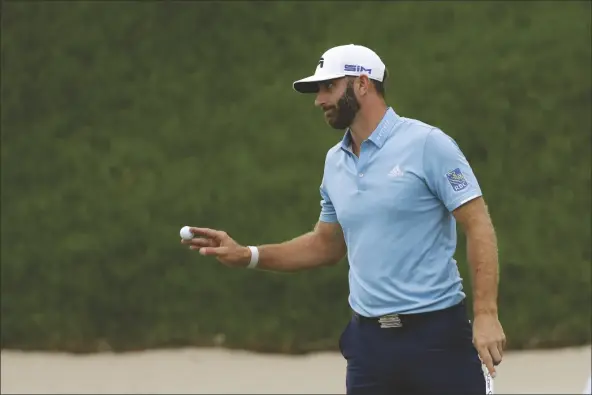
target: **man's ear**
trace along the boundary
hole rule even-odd
[[[358,77],[358,85],[359,95],[364,96],[368,94],[370,90],[370,85],[371,83],[369,79],[366,75],[362,75]]]

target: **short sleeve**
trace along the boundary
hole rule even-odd
[[[449,136],[438,129],[433,129],[427,137],[424,148],[423,165],[427,184],[434,194],[439,198],[450,212],[467,202],[482,195],[478,181],[470,165],[456,142]]]
[[[335,223],[338,222],[336,212],[324,184],[324,177],[320,187],[320,191],[321,199],[320,203],[321,207],[321,211],[319,220],[323,222]]]

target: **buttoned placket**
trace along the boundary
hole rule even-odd
[[[356,156],[350,148],[347,149],[348,154],[353,158],[356,175],[356,186],[358,191],[361,191],[365,189],[365,179],[367,167],[367,164],[371,149],[369,140],[366,140],[361,143],[360,148],[360,157]]]
[[[358,192],[365,190],[368,169],[367,168],[370,158],[374,152],[380,149],[391,130],[396,122],[392,119],[386,118],[380,127],[374,134],[376,135],[374,138],[370,137],[362,142],[360,146],[360,155],[359,157],[354,154],[351,145],[351,137],[344,136],[341,147],[353,161],[353,169],[349,168],[351,172],[355,171],[355,182]]]
[[[361,143],[360,148],[360,156],[357,162],[357,169],[358,173],[357,188],[359,192],[365,190],[365,173],[367,169],[368,156],[370,152],[371,147],[369,145],[370,141],[366,140]]]

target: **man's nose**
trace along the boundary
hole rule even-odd
[[[317,92],[316,97],[314,102],[315,104],[315,106],[320,107],[325,103],[325,96],[319,89],[319,92]]]

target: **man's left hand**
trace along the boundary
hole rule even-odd
[[[493,378],[496,374],[495,366],[501,363],[503,357],[503,353],[506,343],[506,338],[502,327],[497,315],[487,314],[479,314],[474,317],[473,330],[473,343],[477,350],[482,361],[486,366]]]

